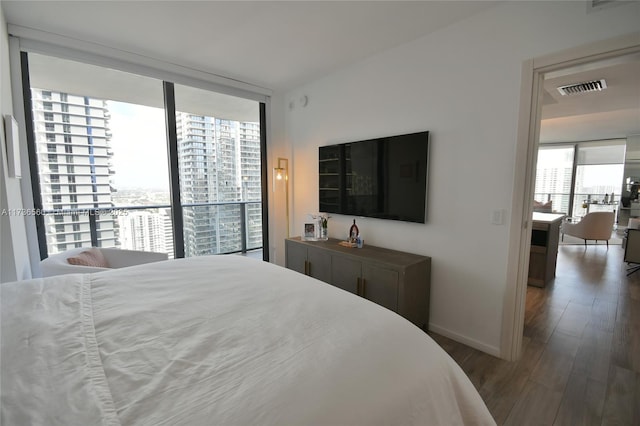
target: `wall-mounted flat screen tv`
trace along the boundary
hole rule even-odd
[[[428,168],[429,160],[429,131],[319,147],[319,207],[321,212],[422,223],[426,222]]]

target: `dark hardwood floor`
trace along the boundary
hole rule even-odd
[[[640,270],[627,278],[621,245],[560,245],[555,280],[545,288],[528,287],[527,294],[522,358],[515,362],[504,361],[435,334],[429,333],[461,366],[478,390],[499,425],[640,425]]]

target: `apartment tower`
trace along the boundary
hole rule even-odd
[[[112,206],[112,195],[111,176],[113,172],[111,160],[113,153],[110,147],[109,114],[105,101],[47,90],[32,89],[33,116],[38,166],[46,232],[48,252],[55,253],[76,247],[91,246],[90,217],[94,208],[108,208]],[[95,216],[97,237],[100,246],[110,247],[116,246],[118,241],[116,221],[111,215]]]
[[[260,145],[259,124],[234,121],[187,113],[177,113],[177,120],[181,197],[183,206],[185,253],[186,257],[237,251],[242,249],[244,235],[246,247],[260,247],[262,242],[261,215]]]

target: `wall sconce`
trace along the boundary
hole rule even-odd
[[[278,186],[280,182],[284,182],[285,192],[286,223],[287,232],[286,233],[287,238],[289,238],[289,208],[288,185],[288,159],[280,157],[277,160],[277,166],[273,170],[273,189],[275,193],[277,184]]]

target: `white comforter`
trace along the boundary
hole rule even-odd
[[[373,425],[445,425],[494,423],[478,393],[456,363],[419,328],[386,309],[324,283],[271,264],[238,256],[212,256],[180,260],[173,260],[95,274],[58,276],[2,285],[1,421],[3,425]]]

